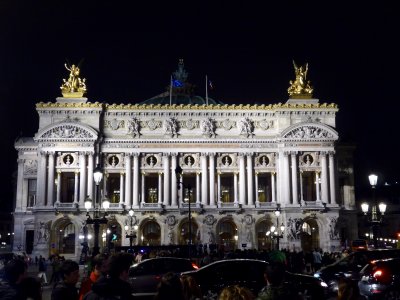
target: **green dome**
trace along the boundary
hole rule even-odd
[[[146,100],[138,104],[149,104],[158,105],[156,104],[164,105],[171,104],[182,105],[196,105],[194,104],[200,105],[207,104],[206,98],[201,96],[184,94],[172,94],[172,98],[168,92],[165,92],[154,97]],[[219,104],[223,105],[224,103],[220,101],[216,100],[213,99],[209,97],[208,100],[208,104],[210,105],[214,105]]]

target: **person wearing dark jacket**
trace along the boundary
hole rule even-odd
[[[65,260],[62,264],[60,268],[60,272],[63,279],[55,285],[51,295],[51,300],[78,300],[78,291],[76,285],[79,279],[79,264],[71,260]]]
[[[5,300],[10,300],[23,299],[19,292],[19,285],[24,279],[26,277],[27,267],[26,263],[21,259],[17,259],[10,260],[4,267],[4,279],[0,281],[0,299]]]
[[[127,300],[134,299],[131,293],[131,287],[128,281],[128,275],[129,269],[133,261],[133,256],[129,253],[118,253],[111,256],[109,262],[109,268],[107,277],[103,277],[98,280],[92,285],[92,289],[84,298],[84,300],[114,299]]]

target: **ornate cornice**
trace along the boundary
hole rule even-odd
[[[48,102],[46,103],[44,102],[40,102],[36,104],[36,108],[102,108],[104,104],[102,103],[97,102],[91,103],[92,102],[80,103],[58,103]]]

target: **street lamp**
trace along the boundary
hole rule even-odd
[[[378,179],[378,175],[372,174],[368,176],[372,191],[373,205],[371,211],[371,216],[368,222],[372,229],[372,236],[375,250],[378,248],[378,237],[377,239],[378,228],[382,225],[384,213],[386,212],[387,205],[384,203],[378,203],[376,197],[376,192],[375,192]],[[369,208],[369,204],[365,202],[361,204],[361,208],[364,214],[367,215]],[[379,215],[377,214],[379,210]]]
[[[91,198],[87,197],[85,201],[85,208],[87,211],[86,217],[87,216],[86,224],[93,224],[94,232],[94,245],[92,253],[93,257],[100,253],[99,248],[99,234],[100,224],[107,224],[108,221],[106,217],[107,215],[107,210],[110,206],[110,201],[106,198],[102,201],[102,206],[105,212],[104,212],[103,216],[100,216],[100,205],[99,200],[100,194],[99,189],[99,185],[103,177],[103,171],[98,163],[93,172],[93,177],[96,185],[95,194],[95,201],[94,206],[93,217],[90,216],[89,211],[92,207],[93,200]]]
[[[277,208],[274,212],[274,213],[276,217],[276,228],[273,224],[270,229],[271,236],[272,238],[277,240],[277,250],[281,249],[280,248],[280,239],[283,238],[283,234],[285,229],[285,227],[282,222],[281,226],[279,226],[279,217],[281,212],[280,209],[280,205],[278,204]],[[268,233],[267,231],[267,235],[269,235]]]
[[[131,208],[128,213],[130,217],[130,226],[126,225],[125,226],[124,228],[126,232],[126,238],[129,238],[130,246],[130,251],[132,251],[132,247],[133,241],[137,236],[138,225],[136,223],[136,219],[134,219],[134,212],[132,208]],[[129,230],[129,235],[128,233]]]
[[[190,260],[191,258],[191,252],[192,238],[191,209],[191,195],[192,189],[190,184],[186,186],[185,186],[181,180],[177,180],[177,189],[180,190],[181,186],[185,189],[189,190],[188,191],[188,216],[189,228],[188,251],[188,256]],[[181,167],[179,166],[177,166],[175,170],[175,173],[177,177],[181,178],[182,176],[183,171]]]

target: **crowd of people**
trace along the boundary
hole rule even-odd
[[[41,300],[42,290],[42,285],[53,284],[51,294],[51,300],[66,300],[133,299],[131,293],[131,287],[128,281],[129,268],[135,262],[139,262],[148,258],[167,256],[181,256],[179,249],[166,251],[154,251],[131,253],[120,252],[112,255],[100,254],[88,261],[87,268],[90,272],[80,281],[79,263],[56,255],[49,258],[48,262],[41,256],[34,260],[38,267],[38,274],[35,278],[27,276],[28,263],[24,257],[14,258],[5,265],[3,278],[0,282],[0,299],[25,299]],[[331,263],[348,254],[344,251],[339,253],[324,253],[316,248],[313,252],[268,251],[238,250],[229,252],[215,251],[204,251],[200,256],[193,258],[200,266],[205,265],[217,260],[233,258],[249,258],[270,261],[264,275],[266,284],[259,294],[255,295],[245,287],[237,286],[225,287],[218,296],[218,299],[258,299],[262,300],[271,299],[302,299],[300,295],[292,295],[290,287],[286,286],[284,278],[286,270],[296,273],[302,273],[311,274],[323,266]],[[182,299],[189,300],[204,299],[208,295],[202,295],[200,288],[193,278],[189,276],[181,277],[174,273],[167,273],[161,279],[155,299]],[[339,297],[349,294],[346,283],[342,282],[340,286]],[[52,278],[48,282],[46,274],[47,264],[52,267]]]

